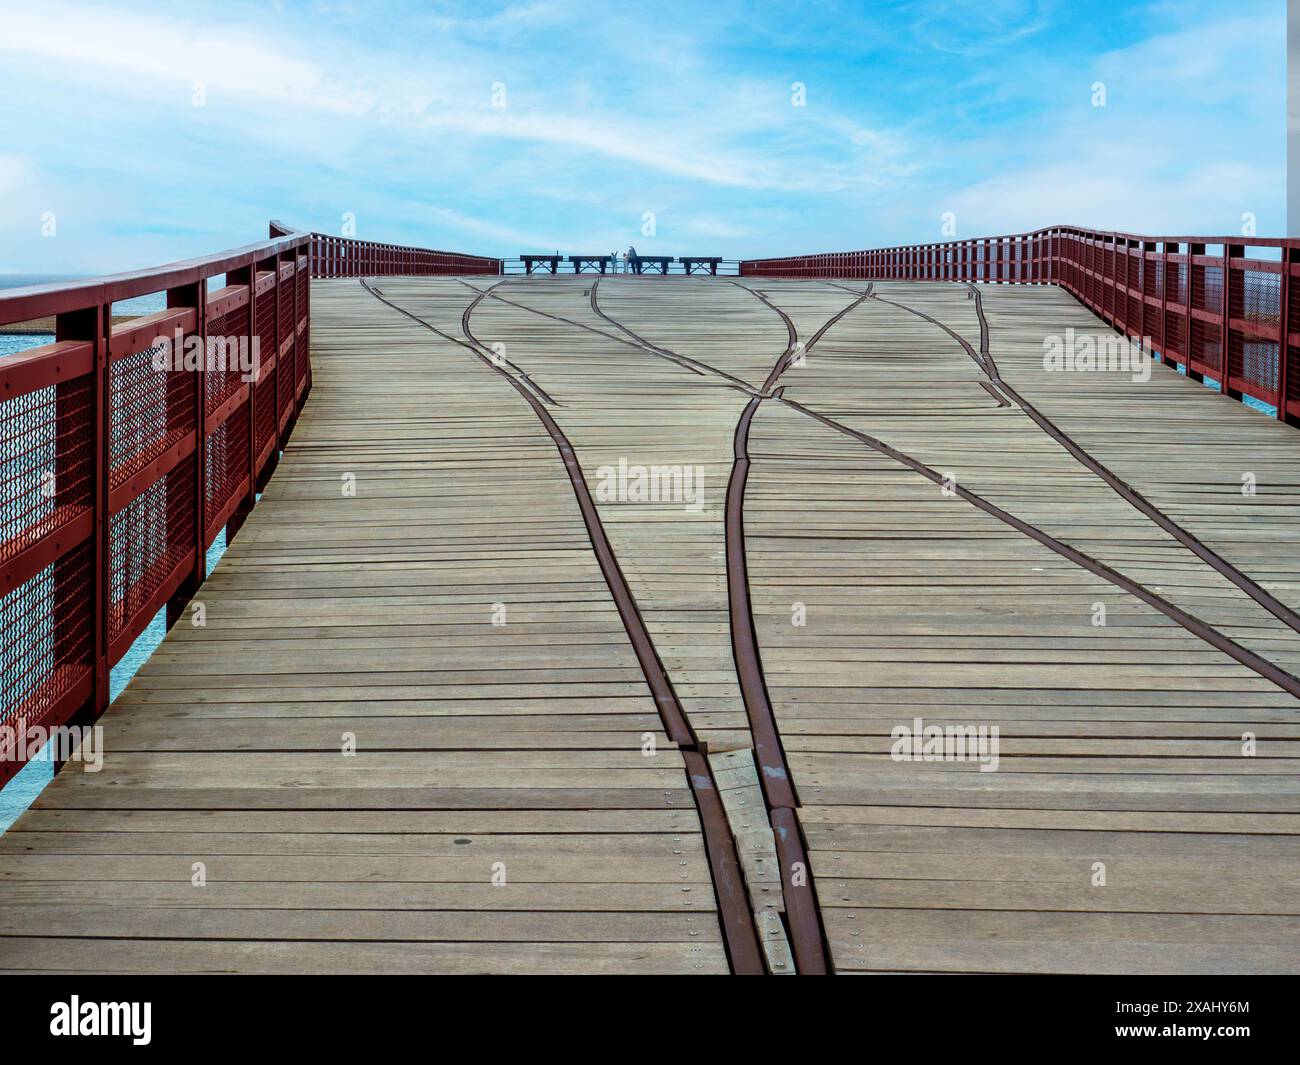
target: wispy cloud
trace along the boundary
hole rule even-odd
[[[0,156],[0,191],[9,188],[3,269],[76,270],[137,265],[122,255],[190,254],[248,238],[271,217],[332,230],[344,211],[356,214],[364,237],[511,254],[529,247],[583,249],[636,243],[642,249],[748,254],[935,238],[943,211],[957,211],[964,232],[1070,221],[1107,226],[1194,229],[1248,210],[1280,230],[1283,82],[1281,13],[1266,0],[1156,8],[998,0],[866,4],[830,2],[793,9],[719,0],[705,8],[675,0],[651,7],[581,2],[288,2],[272,7],[249,0],[202,0],[166,11],[140,0],[60,1],[34,6],[0,0],[0,115],[17,155]],[[1092,81],[1107,82],[1109,106],[1099,113],[1087,103]],[[59,239],[40,238],[39,214],[59,211]],[[644,213],[657,216],[655,236],[641,236]]]

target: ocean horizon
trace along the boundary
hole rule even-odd
[[[96,276],[92,274],[62,274],[0,273],[0,290],[26,287],[36,285],[66,283]],[[157,292],[114,303],[112,312],[116,315],[147,315],[166,308],[166,296],[164,292]],[[35,333],[0,333],[0,358],[49,343],[52,335],[47,332]]]

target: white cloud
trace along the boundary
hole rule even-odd
[[[256,35],[215,25],[53,3],[28,8],[12,8],[5,13],[5,32],[0,38],[0,53],[46,65],[55,64],[75,78],[101,81],[109,88],[126,89],[133,80],[178,82],[188,86],[196,82],[228,94],[309,104],[331,110],[360,113],[374,103],[364,92],[323,91],[321,68],[272,47]]]
[[[627,245],[645,209],[659,212],[658,248],[678,253],[706,243],[729,255],[876,245],[937,237],[940,213],[956,209],[962,236],[1067,222],[1133,230],[1225,228],[1245,209],[1257,212],[1261,231],[1281,228],[1281,86],[1280,12],[1257,0],[1239,0],[1230,11],[1141,13],[1096,33],[1102,16],[1018,0],[810,7],[799,15],[725,3],[698,10],[673,0],[653,9],[583,1],[432,5],[414,0],[318,0],[305,7],[230,0],[219,9],[107,1],[23,4],[0,0],[0,108],[25,159],[0,156],[0,190],[21,184],[23,218],[52,204],[60,210],[60,240],[8,246],[9,255],[94,258],[93,245],[151,255],[192,254],[257,235],[266,216],[333,229],[342,210],[357,211],[367,237],[492,252]],[[1160,35],[1099,55],[1085,40],[1134,41],[1146,24]],[[1110,105],[1100,113],[1087,106],[1089,85],[1099,78],[1108,82]],[[808,81],[808,107],[791,107],[792,80]],[[507,84],[509,107],[490,107],[491,84]],[[189,107],[194,81],[207,85],[208,107]],[[1277,125],[1276,146],[1260,135]]]
[[[351,142],[347,129],[319,124],[349,118],[382,124],[396,136],[418,137],[431,131],[499,141],[527,142],[600,155],[673,177],[744,189],[830,190],[854,183],[855,176],[806,144],[788,155],[766,153],[743,146],[756,131],[799,137],[785,93],[761,100],[752,85],[719,83],[678,103],[661,86],[676,83],[693,60],[677,55],[659,81],[641,74],[631,101],[612,105],[591,87],[574,94],[569,77],[543,92],[507,82],[509,107],[493,109],[488,102],[493,70],[503,65],[494,53],[448,40],[433,60],[411,68],[396,55],[353,44],[332,67],[325,48],[304,59],[248,27],[105,11],[63,4],[8,16],[0,54],[47,68],[53,63],[69,80],[93,84],[95,91],[129,96],[139,105],[157,97],[152,85],[170,83],[188,98],[193,84],[200,81],[212,100],[212,112],[231,132],[273,141],[315,134],[326,158]],[[897,144],[888,132],[861,128],[830,113],[824,105],[806,121],[807,131],[839,131],[859,147],[897,155]],[[558,17],[549,5],[531,4],[506,9],[493,17],[441,22],[473,36],[504,24],[526,24]]]

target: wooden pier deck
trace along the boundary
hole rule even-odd
[[[1300,970],[1300,489],[1297,433],[1157,364],[1145,383],[1122,373],[1046,373],[1043,336],[1111,331],[1058,287],[582,276],[527,278],[390,278],[312,282],[312,394],[262,499],[198,594],[206,624],[180,621],[103,718],[105,765],[97,774],[70,764],[0,842],[0,971],[405,972],[1271,972]],[[891,732],[922,724],[999,730],[997,771],[970,760],[897,761]],[[613,470],[687,470],[692,493],[647,500],[607,492]]]

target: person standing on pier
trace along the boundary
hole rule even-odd
[[[626,255],[626,259],[627,265],[631,272],[636,274],[640,274],[640,263],[634,246],[629,246]]]

